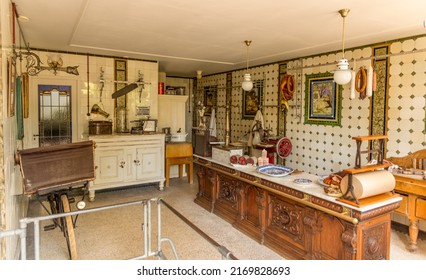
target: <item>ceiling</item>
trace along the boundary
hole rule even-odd
[[[18,16],[26,16],[29,20],[19,20],[25,40],[32,48],[125,57],[159,61],[159,70],[169,76],[188,77],[196,77],[196,70],[202,70],[204,75],[245,68],[247,51],[244,40],[253,40],[249,49],[249,66],[253,66],[342,49],[342,40],[343,20],[337,10],[348,7],[350,11],[346,18],[345,39],[345,48],[366,45],[406,37],[424,34],[426,30],[424,26],[426,4],[425,0],[330,0],[324,1],[306,0],[120,0],[15,0]]]

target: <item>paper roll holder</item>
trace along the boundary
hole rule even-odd
[[[348,186],[346,192],[341,196],[345,199],[355,201],[359,206],[359,199],[355,196],[353,182],[353,175],[370,171],[387,168],[391,164],[384,163],[383,160],[384,142],[389,138],[385,135],[372,135],[368,136],[362,136],[352,137],[353,140],[356,140],[357,149],[355,163],[355,167],[353,168],[342,170],[347,174],[348,178]],[[377,153],[377,164],[361,166],[361,153],[369,153],[367,154]],[[371,142],[376,140],[378,141],[379,147],[376,149],[361,150],[361,145],[363,141],[369,141],[370,147],[373,146]]]

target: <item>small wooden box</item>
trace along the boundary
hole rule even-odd
[[[212,148],[212,159],[226,164],[230,163],[230,156],[233,155],[238,155],[242,156],[243,154],[243,148],[235,147],[215,146],[213,147]]]

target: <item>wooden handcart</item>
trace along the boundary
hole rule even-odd
[[[20,150],[17,152],[16,159],[17,163],[20,164],[21,173],[23,178],[24,194],[36,197],[44,208],[50,214],[66,213],[70,211],[70,203],[75,202],[76,197],[81,196],[81,200],[77,204],[77,208],[84,208],[84,198],[88,191],[89,182],[95,179],[94,162],[94,141],[84,141],[81,142]],[[74,260],[77,259],[77,254],[74,230],[77,216],[66,216],[61,218],[52,220],[53,224],[45,227],[45,230],[52,229],[59,227],[66,238],[70,259]],[[42,204],[42,200],[47,200],[50,206],[50,210]]]

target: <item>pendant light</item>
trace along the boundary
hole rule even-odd
[[[350,82],[352,77],[351,70],[349,69],[349,65],[348,60],[344,58],[345,50],[344,46],[345,32],[345,19],[348,14],[350,10],[351,9],[342,9],[338,11],[341,16],[343,19],[342,43],[342,59],[340,59],[337,65],[337,70],[334,71],[334,80],[337,84],[344,85]]]
[[[252,41],[250,40],[246,40],[244,41],[247,47],[246,60],[246,74],[244,74],[244,79],[242,83],[242,86],[243,90],[248,91],[250,91],[253,87],[253,83],[251,80],[251,76],[248,72],[249,62],[249,47]]]

